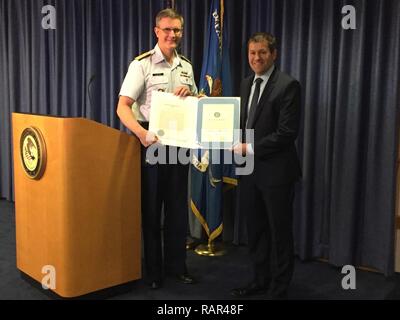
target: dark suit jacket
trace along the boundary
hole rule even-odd
[[[294,141],[297,139],[300,117],[300,86],[299,82],[288,75],[280,71],[275,67],[262,94],[257,107],[253,125],[254,133],[254,172],[247,178],[254,179],[255,183],[261,186],[274,186],[292,183],[298,179],[301,175],[300,165]],[[240,90],[241,100],[241,129],[245,128],[250,91],[254,78],[254,74],[242,81]]]

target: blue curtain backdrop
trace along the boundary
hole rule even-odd
[[[296,253],[302,258],[323,257],[334,265],[353,264],[376,268],[386,274],[393,272],[396,163],[400,73],[400,0],[230,0],[225,3],[227,13],[226,22],[229,34],[233,94],[238,96],[240,80],[250,73],[247,62],[246,45],[247,39],[254,31],[270,31],[279,38],[279,68],[297,78],[302,85],[303,108],[302,113],[302,125],[298,142],[304,177],[297,187],[295,222]],[[98,0],[0,0],[0,196],[12,201],[13,193],[10,115],[13,111],[66,116],[83,116],[116,128],[122,128],[115,113],[118,92],[129,63],[136,55],[151,48],[156,43],[152,30],[155,15],[168,1]],[[198,84],[206,34],[207,18],[211,0],[175,0],[175,4],[186,20],[181,51],[192,60]],[[57,11],[56,31],[41,29],[41,7],[47,4],[54,5]],[[344,30],[341,26],[342,15],[341,10],[344,5],[353,5],[356,10],[356,30]],[[240,218],[236,220],[235,231],[242,225]],[[240,241],[240,233],[234,237]]]

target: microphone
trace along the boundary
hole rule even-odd
[[[91,92],[90,87],[91,89],[91,85],[96,76],[94,73],[89,79],[89,81],[87,87],[87,94],[88,94],[90,110],[93,110],[93,105]],[[86,103],[83,112],[83,116],[86,117]]]

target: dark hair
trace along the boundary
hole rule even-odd
[[[275,51],[277,48],[277,41],[275,37],[272,34],[264,32],[259,32],[255,33],[248,39],[247,48],[251,42],[261,42],[266,41],[268,45],[269,49],[271,53]]]
[[[158,26],[161,19],[166,18],[177,19],[181,20],[180,21],[183,28],[184,23],[184,20],[182,15],[173,9],[169,8],[165,9],[164,9],[157,14],[156,19],[156,26]]]

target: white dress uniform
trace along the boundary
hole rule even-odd
[[[142,164],[141,179],[142,187],[141,191],[142,199],[142,224],[144,244],[145,276],[149,283],[156,281],[161,283],[164,274],[171,274],[175,276],[186,274],[186,240],[188,221],[187,189],[188,181],[188,165],[179,164],[150,164],[145,161],[146,148],[141,146]],[[135,101],[138,107],[137,120],[147,129],[151,108],[151,95],[153,90],[172,92],[178,87],[187,86],[193,95],[197,95],[197,88],[195,84],[192,65],[185,57],[178,55],[175,51],[175,56],[171,64],[166,61],[158,45],[154,49],[137,57],[130,65],[120,91],[120,95],[129,97]],[[162,229],[160,225],[162,207],[164,211],[164,224]],[[163,236],[163,247],[161,243],[161,235]],[[163,147],[167,149],[176,147]]]
[[[157,43],[154,49],[143,54],[137,57],[130,65],[120,91],[120,96],[125,96],[129,97],[137,102],[139,114],[138,121],[148,121],[151,107],[151,94],[153,90],[168,92],[173,92],[177,87],[186,86],[189,88],[193,95],[197,95],[198,90],[195,84],[192,65],[189,60],[184,57],[179,55],[175,51],[175,56],[171,66],[165,59]]]

